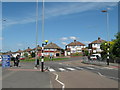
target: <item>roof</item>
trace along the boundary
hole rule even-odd
[[[32,48],[31,50],[29,46],[28,49],[24,50],[24,52],[28,52],[32,50]]]
[[[37,48],[39,50],[41,50],[43,48],[38,45]],[[36,50],[36,48],[32,49],[35,50]]]
[[[19,49],[16,53],[19,53],[23,52],[23,51]]]
[[[90,43],[91,44],[100,44],[106,41],[104,40],[103,40],[99,37],[98,36],[98,40],[96,40]]]
[[[57,45],[56,44],[51,42],[52,43],[50,43],[43,48],[47,49],[63,49]]]
[[[73,41],[75,42],[72,42],[65,46],[80,46],[78,45],[83,46],[84,46],[86,45],[82,43],[75,40]]]

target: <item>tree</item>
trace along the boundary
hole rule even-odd
[[[116,37],[115,35],[116,39],[112,49],[112,53],[117,57],[120,58],[120,32],[118,33],[117,33]]]
[[[28,53],[24,53],[24,55],[27,59],[28,56]]]
[[[35,57],[35,52],[32,52],[31,55],[32,58]]]
[[[107,42],[109,41],[107,41],[101,44],[100,48],[103,50],[101,53],[102,58],[105,59],[107,58],[107,53],[109,52],[110,54],[110,61],[113,62],[114,62],[114,56],[112,52],[113,44],[114,46],[115,41],[114,40],[112,41]],[[108,50],[109,47],[109,51]]]

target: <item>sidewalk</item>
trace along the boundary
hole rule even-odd
[[[40,69],[34,69],[34,62],[29,62],[31,63],[24,62],[24,63],[22,62],[20,66],[22,67],[14,67],[6,68],[2,70],[2,87],[5,88],[50,88],[51,86],[50,80],[50,76],[48,72],[41,72]]]
[[[90,64],[94,65],[107,67],[120,68],[120,64],[114,63],[109,63],[109,65],[106,65],[108,64],[104,61],[91,60],[84,60],[86,59],[82,60],[81,64],[82,63],[86,64]]]

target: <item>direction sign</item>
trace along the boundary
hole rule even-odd
[[[8,67],[10,67],[10,55],[2,55],[2,66],[3,68]]]

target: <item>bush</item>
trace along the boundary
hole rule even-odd
[[[85,56],[89,56],[89,54],[88,50],[85,50],[84,53]]]
[[[24,55],[27,59],[28,56],[28,53],[24,53]]]

